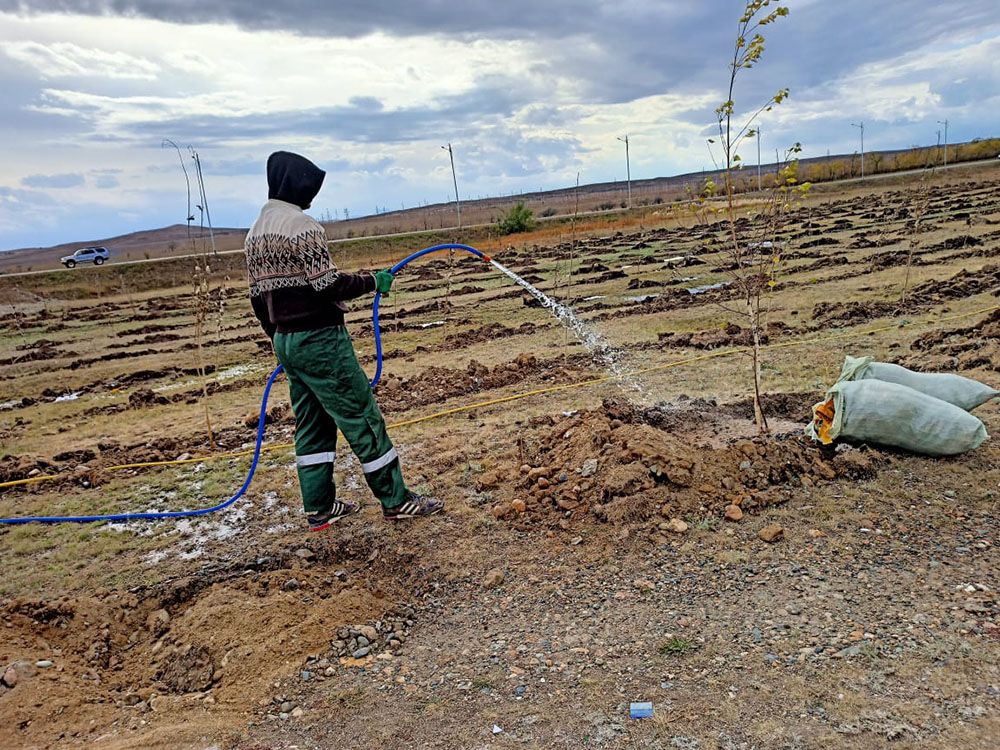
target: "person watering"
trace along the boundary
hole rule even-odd
[[[295,444],[297,475],[310,530],[319,531],[360,509],[360,504],[337,499],[333,471],[338,427],[359,460],[368,486],[381,503],[384,519],[393,520],[436,514],[444,508],[441,500],[420,495],[406,488],[398,454],[390,439],[367,378],[359,365],[344,321],[345,301],[370,293],[389,293],[394,277],[388,270],[371,273],[341,273],[330,260],[323,226],[305,214],[323,184],[325,172],[301,155],[281,151],[271,154],[267,161],[268,199],[244,241],[251,305],[287,375],[292,409],[296,421]]]

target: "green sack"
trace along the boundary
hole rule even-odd
[[[853,381],[864,379],[870,379],[899,384],[949,403],[969,411],[1000,395],[1000,391],[975,380],[954,374],[944,373],[919,373],[898,365],[873,361],[871,357],[855,357],[847,356],[838,382]]]
[[[943,456],[960,454],[977,448],[989,437],[983,423],[976,417],[954,405],[899,384],[871,379],[838,382],[827,393],[827,399],[814,407],[815,419],[805,431],[815,440],[827,444],[840,439],[891,446],[930,456]]]

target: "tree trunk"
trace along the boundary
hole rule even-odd
[[[769,428],[763,408],[761,381],[761,362],[762,364],[759,318],[759,309],[755,311],[752,300],[747,300],[752,336],[752,350],[754,389],[753,403],[755,423],[759,435],[769,434]]]

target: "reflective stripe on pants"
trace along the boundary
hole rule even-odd
[[[386,466],[399,457],[396,450],[393,446],[387,453],[372,461],[361,464],[362,471],[366,474],[374,472]]]
[[[336,456],[335,450],[334,451],[322,452],[304,455],[300,455],[296,456],[296,465],[302,467],[315,465],[325,463],[334,463]]]

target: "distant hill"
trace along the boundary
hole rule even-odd
[[[622,180],[478,199],[462,201],[463,226],[488,225],[516,202],[524,201],[537,217],[560,216],[625,208],[627,200],[627,184]],[[46,248],[24,248],[0,253],[0,273],[57,268],[60,257],[90,245],[106,246],[112,253],[112,262],[183,255],[191,252],[187,226],[177,224],[159,229],[145,230],[94,241],[68,243]],[[445,229],[455,226],[456,216],[455,205],[452,201],[378,213],[345,220],[324,222],[329,239],[340,239]],[[632,206],[666,205],[700,192],[707,178],[719,182],[720,172],[714,170],[672,176],[631,180]],[[941,164],[943,154],[940,148],[932,146],[869,152],[865,154],[865,171],[867,175],[925,168]],[[859,177],[860,159],[857,153],[802,159],[799,165],[799,181],[821,182]],[[948,145],[949,163],[994,159],[1000,151],[1000,139],[992,138]],[[247,229],[215,228],[216,248],[220,251],[240,249]],[[738,179],[738,189],[755,190],[757,182],[757,165],[746,164]],[[775,163],[760,165],[765,188],[777,169]],[[191,228],[191,236],[201,243],[201,229]]]
[[[492,223],[516,202],[523,201],[536,217],[561,216],[616,210],[626,207],[628,190],[625,180],[611,182],[593,183],[544,191],[534,191],[474,200],[463,199],[461,205],[462,224],[466,227]],[[394,234],[413,231],[446,229],[455,226],[457,214],[454,202],[381,212],[344,221],[326,222],[327,235],[332,239]],[[720,185],[720,171],[710,170],[665,177],[631,179],[632,206],[669,205],[701,192],[708,178]],[[927,168],[942,164],[943,149],[930,146],[868,152],[864,155],[866,176]],[[799,161],[799,181],[823,182],[860,177],[861,163],[857,153],[805,158]],[[993,138],[948,144],[948,164],[994,159],[1000,151],[1000,139]],[[753,191],[757,185],[757,166],[746,162],[736,179],[738,191]],[[778,166],[771,162],[760,165],[761,183],[766,189],[773,180]]]

